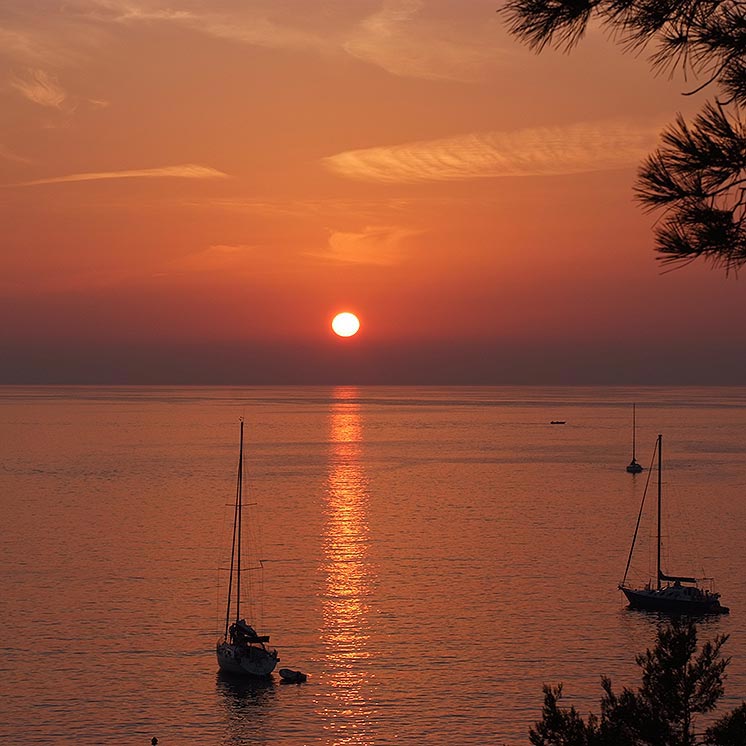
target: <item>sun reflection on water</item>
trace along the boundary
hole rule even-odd
[[[332,701],[324,712],[338,743],[367,744],[372,709],[367,693],[370,689],[372,676],[368,666],[370,629],[368,600],[373,576],[368,556],[370,541],[368,523],[368,482],[362,464],[363,433],[360,406],[356,401],[357,390],[353,388],[337,388],[334,392],[335,402],[332,406],[330,421],[330,446],[322,568],[326,578],[325,593],[323,601],[327,678],[330,685]]]

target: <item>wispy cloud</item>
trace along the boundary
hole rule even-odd
[[[29,30],[22,28],[11,28],[6,25],[9,22],[5,19],[0,19],[4,22],[0,30],[0,49],[2,49],[4,54],[14,60],[19,61],[27,62],[32,60],[37,62],[42,56],[38,48],[38,35]]]
[[[377,182],[406,182],[439,181],[511,176],[561,175],[632,167],[655,145],[659,126],[609,121],[546,128],[525,129],[509,132],[494,131],[398,145],[346,151],[323,159],[324,164],[332,171],[346,177]]]
[[[255,266],[257,257],[261,256],[259,247],[251,245],[241,244],[234,245],[228,244],[216,244],[202,250],[181,257],[172,262],[172,268],[190,273],[195,272],[229,272],[233,274],[244,271],[248,272]]]
[[[277,15],[277,9],[271,3],[267,11],[254,7],[247,10],[220,11],[207,3],[204,9],[194,5],[191,9],[175,9],[156,0],[78,0],[89,7],[89,13],[99,21],[127,24],[161,22],[181,26],[205,35],[255,46],[274,48],[329,50],[329,40],[306,30],[303,26],[279,23],[270,17]]]
[[[195,179],[213,179],[228,178],[227,174],[210,167],[193,164],[180,165],[146,169],[80,173],[23,182],[20,186],[29,186],[49,184],[77,182],[112,179],[135,178],[172,178]]]
[[[25,157],[19,155],[0,143],[0,158],[9,161],[20,163],[31,163],[31,160]]]
[[[495,47],[494,36],[486,32],[482,38],[472,29],[459,29],[428,11],[429,6],[421,0],[384,0],[373,13],[361,3],[328,8],[321,21],[312,4],[300,4],[285,10],[273,0],[255,0],[250,4],[224,4],[216,1],[183,3],[178,8],[166,0],[67,0],[64,13],[49,14],[43,18],[33,11],[19,12],[8,18],[0,31],[0,54],[30,65],[82,64],[100,46],[107,44],[115,27],[149,24],[167,24],[207,36],[252,46],[314,53],[318,55],[349,55],[398,76],[429,79],[472,80],[487,65],[495,62],[502,55]]]
[[[91,16],[91,3],[70,1],[63,6],[55,7],[47,3],[43,13],[40,3],[18,2],[14,8],[6,8],[0,2],[0,58],[10,61],[14,64],[49,70],[72,66],[76,67],[88,63],[101,47],[111,42],[112,38],[106,26]]]
[[[88,12],[98,17],[120,21],[132,20],[136,21],[165,20],[178,20],[192,17],[194,12],[187,10],[177,10],[157,0],[72,0],[72,5],[78,7],[81,12]]]
[[[359,232],[331,231],[326,247],[316,251],[306,251],[301,254],[288,253],[253,244],[215,244],[172,261],[166,274],[173,272],[227,274],[233,277],[250,273],[276,271],[288,266],[289,261],[296,270],[303,263],[323,263],[389,266],[400,263],[405,253],[407,240],[424,231],[403,226],[393,225],[383,226],[365,226]]]
[[[416,200],[396,197],[371,199],[361,198],[337,197],[282,200],[234,196],[229,197],[219,196],[188,203],[195,209],[215,208],[243,213],[248,213],[281,219],[293,218],[302,219],[310,218],[324,220],[328,223],[331,216],[333,221],[353,218],[362,223],[372,222],[381,217],[382,213],[391,213],[393,221],[402,214],[410,211]]]
[[[358,232],[350,232],[336,231],[331,233],[327,247],[323,251],[307,253],[311,257],[337,263],[387,266],[399,263],[404,252],[404,243],[410,237],[421,234],[423,231],[401,226],[367,226]]]
[[[428,79],[473,80],[487,63],[495,60],[496,51],[479,45],[474,39],[459,39],[452,30],[436,22],[423,19],[420,14],[426,4],[420,0],[386,0],[381,9],[361,21],[343,44],[345,51],[359,59],[376,65],[397,76]]]
[[[65,90],[61,87],[56,76],[41,69],[30,69],[23,77],[15,76],[10,79],[10,85],[30,101],[42,106],[61,109],[67,97]]]

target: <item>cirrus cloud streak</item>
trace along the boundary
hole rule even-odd
[[[154,168],[116,171],[79,173],[24,182],[19,186],[28,186],[101,180],[131,178],[173,178],[196,179],[217,179],[228,178],[228,175],[214,168],[195,164],[185,164],[180,165]]]
[[[390,183],[458,180],[495,177],[564,175],[633,167],[655,146],[659,125],[642,125],[619,121],[606,121],[551,127],[524,129],[510,132],[495,131],[395,145],[345,151],[323,159],[324,165],[333,172],[349,178]]]

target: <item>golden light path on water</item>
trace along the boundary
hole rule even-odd
[[[354,399],[358,392],[353,388],[336,388],[330,419],[330,451],[326,503],[326,514],[323,549],[323,571],[327,577],[323,606],[326,678],[330,682],[332,703],[322,712],[336,744],[369,743],[368,725],[372,715],[372,708],[364,693],[370,689],[372,676],[366,661],[369,657],[369,608],[368,603],[374,571],[369,562],[368,495],[367,479],[362,464],[363,433],[359,405]]]

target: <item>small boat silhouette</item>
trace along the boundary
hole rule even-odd
[[[632,460],[626,468],[627,473],[637,474],[643,472],[643,467],[636,461],[636,406],[633,402],[633,422],[632,445]]]
[[[307,681],[307,675],[300,671],[286,668],[283,668],[278,671],[282,679],[282,683],[303,683]]]

